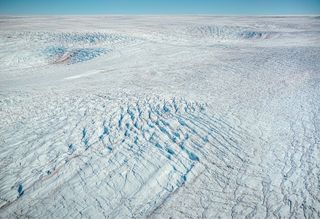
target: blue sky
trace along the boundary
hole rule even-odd
[[[202,14],[225,15],[269,15],[292,14],[320,14],[320,0],[234,0],[0,0],[0,14],[19,14],[23,15],[28,14],[60,14],[58,15],[69,14]]]

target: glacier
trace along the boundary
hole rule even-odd
[[[0,16],[0,218],[291,218],[320,218],[320,18],[315,16],[253,16],[249,17],[197,16],[114,16]]]

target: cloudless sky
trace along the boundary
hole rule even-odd
[[[161,14],[202,14],[225,15],[259,15],[314,14],[320,14],[320,0],[233,0],[0,0],[0,14],[15,14],[19,15],[34,14],[48,14],[52,15],[56,14],[60,15],[75,14]]]

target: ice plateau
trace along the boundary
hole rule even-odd
[[[22,17],[0,16],[0,218],[320,218],[320,18],[311,16],[241,17],[191,16],[80,16]]]

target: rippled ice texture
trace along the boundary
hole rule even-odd
[[[1,16],[0,22],[0,218],[90,218],[290,218],[320,218],[320,17],[255,17],[165,16],[11,17]]]

